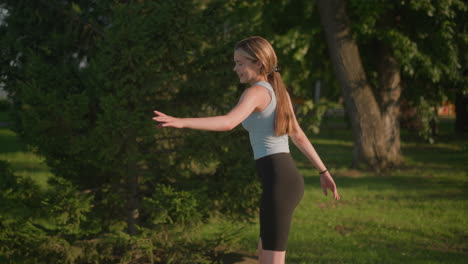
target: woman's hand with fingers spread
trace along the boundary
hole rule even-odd
[[[340,199],[340,197],[337,190],[336,185],[330,173],[328,171],[326,172],[321,174],[320,177],[321,186],[323,191],[326,196],[327,194],[327,188],[331,190],[333,193],[335,201]]]
[[[157,116],[152,119],[159,123],[157,127],[166,127],[183,128],[183,123],[181,119],[170,116],[158,111],[154,111],[154,112]]]

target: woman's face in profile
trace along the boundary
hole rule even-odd
[[[245,56],[245,52],[241,50],[236,50],[234,53],[234,59],[235,65],[233,70],[235,71],[238,76],[240,82],[243,83],[249,83],[251,84],[255,82],[259,79],[261,64],[259,61],[255,62],[253,62]]]

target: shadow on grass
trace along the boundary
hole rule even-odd
[[[255,256],[251,255],[253,254],[238,252],[234,252],[232,253],[228,253],[223,256],[222,261],[223,264],[254,264],[258,263]]]

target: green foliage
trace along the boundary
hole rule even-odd
[[[159,184],[154,188],[159,191],[153,193],[151,197],[144,197],[145,206],[149,212],[149,216],[151,219],[151,223],[156,224],[186,223],[198,218],[200,217],[197,208],[198,206],[196,198],[194,195],[187,191],[175,191],[172,186],[168,185]]]
[[[86,232],[83,222],[91,206],[90,202],[92,197],[88,194],[79,193],[67,180],[57,178],[51,183],[49,189],[44,191],[31,179],[14,175],[6,162],[0,160],[0,194],[2,214],[0,218],[0,258],[8,260],[4,263],[44,263],[45,259],[57,263],[73,263],[81,249],[75,247],[70,244],[71,237],[81,232]]]
[[[225,114],[234,105],[242,92],[241,87],[234,86],[235,76],[232,72],[232,49],[243,29],[238,28],[226,34],[222,21],[226,18],[234,20],[234,15],[224,9],[233,3],[222,4],[215,2],[204,5],[188,1],[101,1],[98,6],[94,1],[39,1],[29,5],[24,1],[6,1],[8,27],[0,27],[6,34],[1,36],[2,52],[7,60],[16,62],[1,67],[1,76],[7,76],[5,86],[13,100],[15,131],[43,157],[55,176],[49,183],[49,189],[34,199],[38,206],[27,206],[21,211],[29,212],[38,207],[40,217],[29,219],[32,228],[40,229],[39,238],[16,243],[5,249],[6,254],[20,258],[22,253],[42,251],[33,261],[59,263],[100,263],[131,262],[143,251],[146,260],[176,263],[208,259],[207,246],[184,242],[189,249],[182,250],[170,234],[172,229],[181,226],[188,229],[211,216],[221,214],[239,221],[250,220],[256,211],[259,186],[254,175],[252,157],[246,131],[237,130],[225,134],[154,128],[153,109],[175,116],[196,116]],[[131,236],[127,233],[133,226],[140,232]],[[129,220],[130,212],[138,215],[135,221]],[[160,233],[154,238],[148,230]]]
[[[350,1],[349,6],[354,33],[362,46],[371,48],[360,54],[365,57],[377,55],[376,41],[386,42],[391,46],[393,53],[398,60],[405,78],[404,82],[413,84],[415,79],[420,81],[418,87],[411,87],[411,90],[422,89],[423,84],[434,84],[462,78],[460,55],[461,41],[466,38],[466,30],[460,29],[464,26],[459,19],[464,15],[468,7],[463,1],[434,1],[428,0],[400,1],[390,2],[382,0],[374,0],[372,1]],[[421,90],[417,90],[417,94],[421,94]]]
[[[10,109],[10,105],[11,105],[9,101],[5,99],[0,99],[0,111],[3,112],[4,112]]]
[[[417,105],[421,124],[423,128],[419,134],[427,140],[431,140],[429,134],[429,128],[433,119],[430,115],[425,104],[438,105],[447,99],[453,103],[457,93],[465,93],[467,89],[466,80],[466,50],[468,35],[466,28],[465,14],[468,9],[468,5],[464,1],[456,0],[445,0],[441,1],[431,0],[388,1],[382,0],[373,0],[369,1],[348,1],[348,7],[353,33],[360,46],[360,54],[363,59],[368,78],[379,92],[378,72],[377,67],[378,59],[382,57],[382,47],[386,45],[399,63],[403,90],[402,98]],[[419,100],[422,96],[425,100]]]
[[[325,40],[323,38],[323,33],[319,18],[318,10],[314,1],[265,1],[260,8],[257,9],[261,14],[263,18],[258,30],[260,32],[271,40],[273,46],[278,56],[282,76],[288,89],[293,96],[309,100],[313,98],[314,94],[313,92],[316,81],[321,81],[323,85],[322,90],[323,95],[329,100],[337,101],[341,93],[333,73],[332,65],[328,57],[328,53]]]
[[[327,111],[334,109],[341,108],[341,105],[327,100],[322,98],[319,102],[315,103],[311,100],[307,100],[302,103],[298,107],[296,111],[297,118],[303,129],[313,132],[314,134],[318,134],[320,131],[320,127]]]
[[[467,10],[468,6],[462,1],[428,1],[412,1],[397,3],[391,12],[396,12],[396,10],[403,10],[402,14],[396,18],[394,24],[387,25],[388,29],[382,32],[382,40],[390,42],[401,64],[404,73],[409,82],[413,79],[423,79],[427,83],[439,83],[445,81],[452,81],[461,78],[461,41],[466,38],[466,29],[462,29],[463,25],[460,19]],[[406,27],[398,26],[402,23],[413,23],[413,27]]]
[[[434,143],[435,137],[433,129],[438,122],[438,118],[434,110],[434,106],[429,104],[422,96],[417,105],[417,118],[421,125],[418,131],[419,135],[430,143]]]
[[[69,182],[64,179],[55,177],[48,182],[49,187],[50,187],[46,195],[42,201],[42,205],[45,209],[45,213],[52,219],[47,222],[56,229],[59,235],[60,234],[76,235],[84,231],[82,228],[81,224],[87,220],[87,215],[91,209],[91,203],[94,196],[84,193],[78,193],[75,187]]]
[[[0,260],[4,263],[117,263],[186,263],[212,263],[207,261],[218,254],[214,249],[226,241],[223,234],[216,235],[212,239],[194,240],[186,234],[186,230],[169,229],[165,232],[155,232],[151,229],[142,228],[140,235],[132,237],[125,232],[127,224],[123,221],[117,222],[110,226],[108,232],[88,237],[92,232],[93,225],[90,212],[92,195],[85,192],[78,192],[70,182],[63,179],[53,178],[49,183],[49,188],[45,191],[29,178],[14,175],[6,162],[0,160],[0,208],[2,212],[0,219]],[[163,199],[169,200],[173,197],[169,195]]]

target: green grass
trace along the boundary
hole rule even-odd
[[[8,127],[10,122],[8,113],[4,111],[0,111],[0,159],[8,162],[16,175],[30,177],[38,183],[42,187],[46,188],[48,178],[52,176],[48,168],[44,163],[44,159],[35,154],[30,150],[19,140],[17,135]]]
[[[10,164],[13,171],[16,175],[30,177],[38,183],[42,187],[47,187],[47,179],[52,175],[45,164],[43,159],[32,152],[23,144],[19,140],[17,136],[13,131],[6,127],[0,127],[0,160],[6,161]]]
[[[339,202],[323,195],[320,189],[318,175],[298,150],[293,147],[292,153],[302,174],[305,178],[306,190],[303,198],[295,213],[288,244],[287,264],[314,263],[465,263],[468,253],[468,138],[452,134],[453,120],[445,119],[441,121],[441,132],[435,144],[428,144],[407,131],[402,131],[402,151],[405,156],[405,165],[398,169],[377,173],[350,169],[352,158],[352,148],[351,131],[344,126],[323,128],[320,135],[309,135],[313,144],[335,177],[342,198]],[[33,154],[19,142],[15,134],[7,128],[0,128],[0,159],[9,161],[17,174],[30,176],[44,186],[51,175],[41,158]],[[246,224],[230,223],[221,219],[214,219],[209,223],[205,224],[198,229],[201,235],[206,237],[224,230],[238,233],[237,238],[229,242],[230,250],[254,257],[258,238],[258,223]]]

